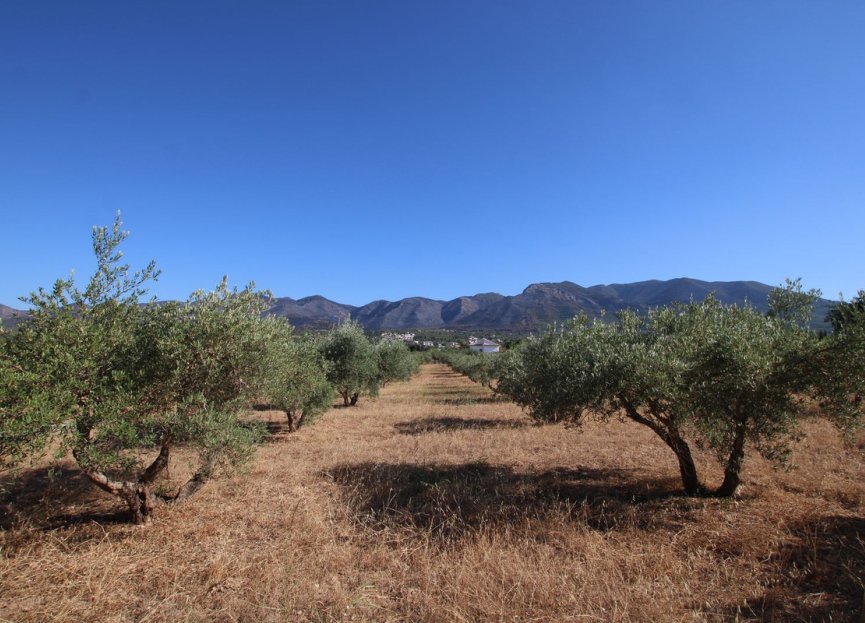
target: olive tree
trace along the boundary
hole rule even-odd
[[[379,387],[378,366],[378,359],[374,346],[366,336],[358,323],[348,320],[330,330],[323,338],[320,350],[329,363],[328,379],[342,398],[344,406],[355,406],[361,394],[376,395]]]
[[[9,340],[10,336],[0,326],[0,469],[5,469],[18,464],[28,457],[43,450],[48,438],[47,430],[50,426],[46,418],[38,418],[39,404],[44,396],[26,394],[21,390],[38,382],[38,376],[17,364],[12,356]]]
[[[833,333],[827,340],[830,345],[820,353],[820,360],[825,363],[817,368],[824,373],[814,382],[822,387],[831,389],[823,392],[825,396],[823,400],[833,411],[843,414],[847,419],[855,420],[865,392],[865,358],[862,351],[862,345],[865,341],[865,290],[860,290],[855,298],[849,301],[842,301],[829,311],[827,318],[833,328]]]
[[[92,236],[97,269],[82,290],[72,277],[58,280],[51,290],[39,289],[26,298],[32,318],[0,346],[1,450],[7,463],[17,463],[53,442],[60,448],[57,457],[69,451],[90,482],[127,502],[134,523],[147,523],[158,501],[180,502],[193,494],[220,468],[230,468],[248,458],[256,432],[238,420],[239,410],[257,389],[264,371],[265,336],[260,330],[264,300],[251,286],[241,291],[229,289],[225,281],[212,293],[196,292],[185,304],[140,304],[148,282],[158,276],[154,263],[135,273],[123,262],[119,246],[126,237],[118,215],[112,228],[95,227]],[[191,479],[171,495],[157,495],[153,484],[169,463],[171,451],[178,443],[195,449],[200,461]]]
[[[837,332],[847,329],[852,329],[865,323],[865,290],[859,290],[856,297],[849,301],[841,301],[829,311],[826,318],[832,326],[833,331]]]
[[[707,493],[693,461],[688,438],[696,438],[715,451],[724,468],[724,479],[714,493],[720,496],[734,495],[738,489],[747,442],[769,459],[784,462],[792,441],[800,434],[799,421],[809,410],[808,400],[817,400],[835,423],[846,429],[860,418],[859,406],[846,398],[863,380],[857,372],[865,351],[860,334],[822,340],[800,324],[816,293],[804,293],[796,281],[773,295],[768,316],[748,306],[723,305],[711,296],[704,301],[656,309],[643,318],[628,310],[619,314],[617,322],[593,321],[581,317],[526,343],[499,363],[499,391],[523,406],[538,420],[581,422],[586,416],[628,418],[651,429],[675,454],[685,492],[691,495]]]
[[[141,327],[143,339],[140,351],[156,371],[146,382],[147,404],[151,405],[158,425],[149,427],[157,436],[161,456],[167,457],[172,445],[181,444],[195,449],[199,456],[199,467],[191,479],[170,500],[181,501],[198,490],[218,468],[227,471],[248,460],[261,431],[240,420],[240,416],[260,392],[270,371],[267,365],[267,351],[270,333],[261,315],[266,307],[265,297],[251,285],[241,290],[230,288],[224,279],[212,292],[197,291],[183,304],[172,304],[147,307],[147,320]]]
[[[263,391],[265,397],[270,404],[286,413],[290,432],[294,432],[304,424],[310,423],[316,417],[332,406],[333,388],[328,379],[329,364],[320,350],[318,340],[309,335],[297,337],[293,335],[291,326],[281,318],[271,318],[268,360],[268,372]]]
[[[418,359],[413,356],[409,348],[403,341],[392,339],[383,339],[374,345],[377,362],[377,382],[380,387],[384,387],[387,383],[407,380],[415,374],[419,367]]]
[[[499,360],[503,354],[497,353],[481,353],[473,351],[445,351],[435,354],[437,358],[441,359],[455,371],[466,376],[471,380],[487,387],[492,390],[496,390],[494,384],[497,379]]]

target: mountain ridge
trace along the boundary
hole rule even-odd
[[[288,297],[275,298],[266,314],[284,317],[297,328],[309,330],[325,329],[351,318],[370,330],[439,329],[533,331],[555,322],[560,322],[581,313],[594,317],[604,313],[612,314],[626,308],[644,312],[651,308],[679,301],[701,300],[712,292],[724,304],[750,304],[762,312],[768,309],[767,296],[774,287],[755,281],[706,281],[682,277],[668,280],[651,280],[629,283],[599,284],[585,287],[571,281],[531,283],[518,294],[510,296],[492,292],[463,296],[447,301],[417,296],[404,298],[397,301],[376,300],[361,306],[342,304],[317,294],[298,299]],[[826,328],[825,315],[834,303],[821,298],[815,306],[812,326],[819,329]],[[13,315],[26,316],[25,312],[0,304],[0,316],[7,326],[21,320]]]

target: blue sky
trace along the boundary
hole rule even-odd
[[[0,264],[0,302],[16,306],[18,297],[74,270],[83,278],[91,273],[90,227],[110,223],[118,209],[131,233],[125,256],[139,267],[154,257],[164,273],[152,291],[161,298],[183,298],[193,289],[214,287],[223,274],[295,298],[315,294],[352,304],[417,295],[444,299],[491,290],[513,295],[532,282],[569,280],[585,285],[687,276],[707,280],[757,280],[772,284],[797,275],[830,298],[865,287],[861,242],[865,224],[865,3],[782,0],[771,2],[440,1],[178,2],[34,2],[0,2]]]

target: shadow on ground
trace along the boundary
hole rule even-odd
[[[433,401],[439,404],[455,406],[494,404],[500,404],[509,402],[506,398],[495,396],[466,396],[464,395],[460,397],[432,399]]]
[[[444,370],[432,370],[426,373],[431,377],[446,378],[452,379],[453,378],[459,378],[463,376],[463,375],[452,370],[448,368]]]
[[[531,422],[511,419],[497,418],[492,419],[475,417],[467,418],[442,416],[444,417],[432,417],[420,420],[411,420],[394,424],[394,428],[400,433],[406,435],[419,435],[429,433],[466,430],[512,429],[531,426]]]
[[[446,397],[486,397],[490,395],[479,386],[469,388],[448,386],[441,386],[425,387],[422,392],[423,396],[439,398]]]
[[[282,441],[294,434],[294,432],[290,430],[288,422],[285,418],[281,420],[273,421],[269,421],[265,423],[263,441],[270,443],[274,443]]]
[[[727,620],[771,622],[782,621],[858,622],[865,621],[865,598],[862,593],[865,580],[865,518],[854,516],[822,516],[792,526],[787,544],[775,551],[765,563],[767,567],[767,588],[763,594],[742,604],[734,604],[712,614]]]
[[[14,478],[10,476],[0,482],[0,529],[9,530],[22,528],[44,530],[56,529],[60,527],[94,522],[100,524],[129,523],[130,517],[122,502],[98,490],[78,469],[62,468],[40,468],[21,471]]]
[[[678,482],[671,480],[647,480],[629,470],[580,468],[524,473],[509,467],[476,462],[457,465],[376,464],[368,463],[341,466],[325,472],[325,476],[344,487],[349,507],[359,520],[381,527],[411,527],[433,535],[449,537],[504,525],[517,526],[552,516],[582,523],[595,530],[608,531],[629,527],[652,530],[680,524],[696,501],[680,496]]]

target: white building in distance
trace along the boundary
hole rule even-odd
[[[500,351],[501,346],[496,342],[485,338],[476,341],[470,344],[469,348],[475,352],[490,353],[496,353]]]

